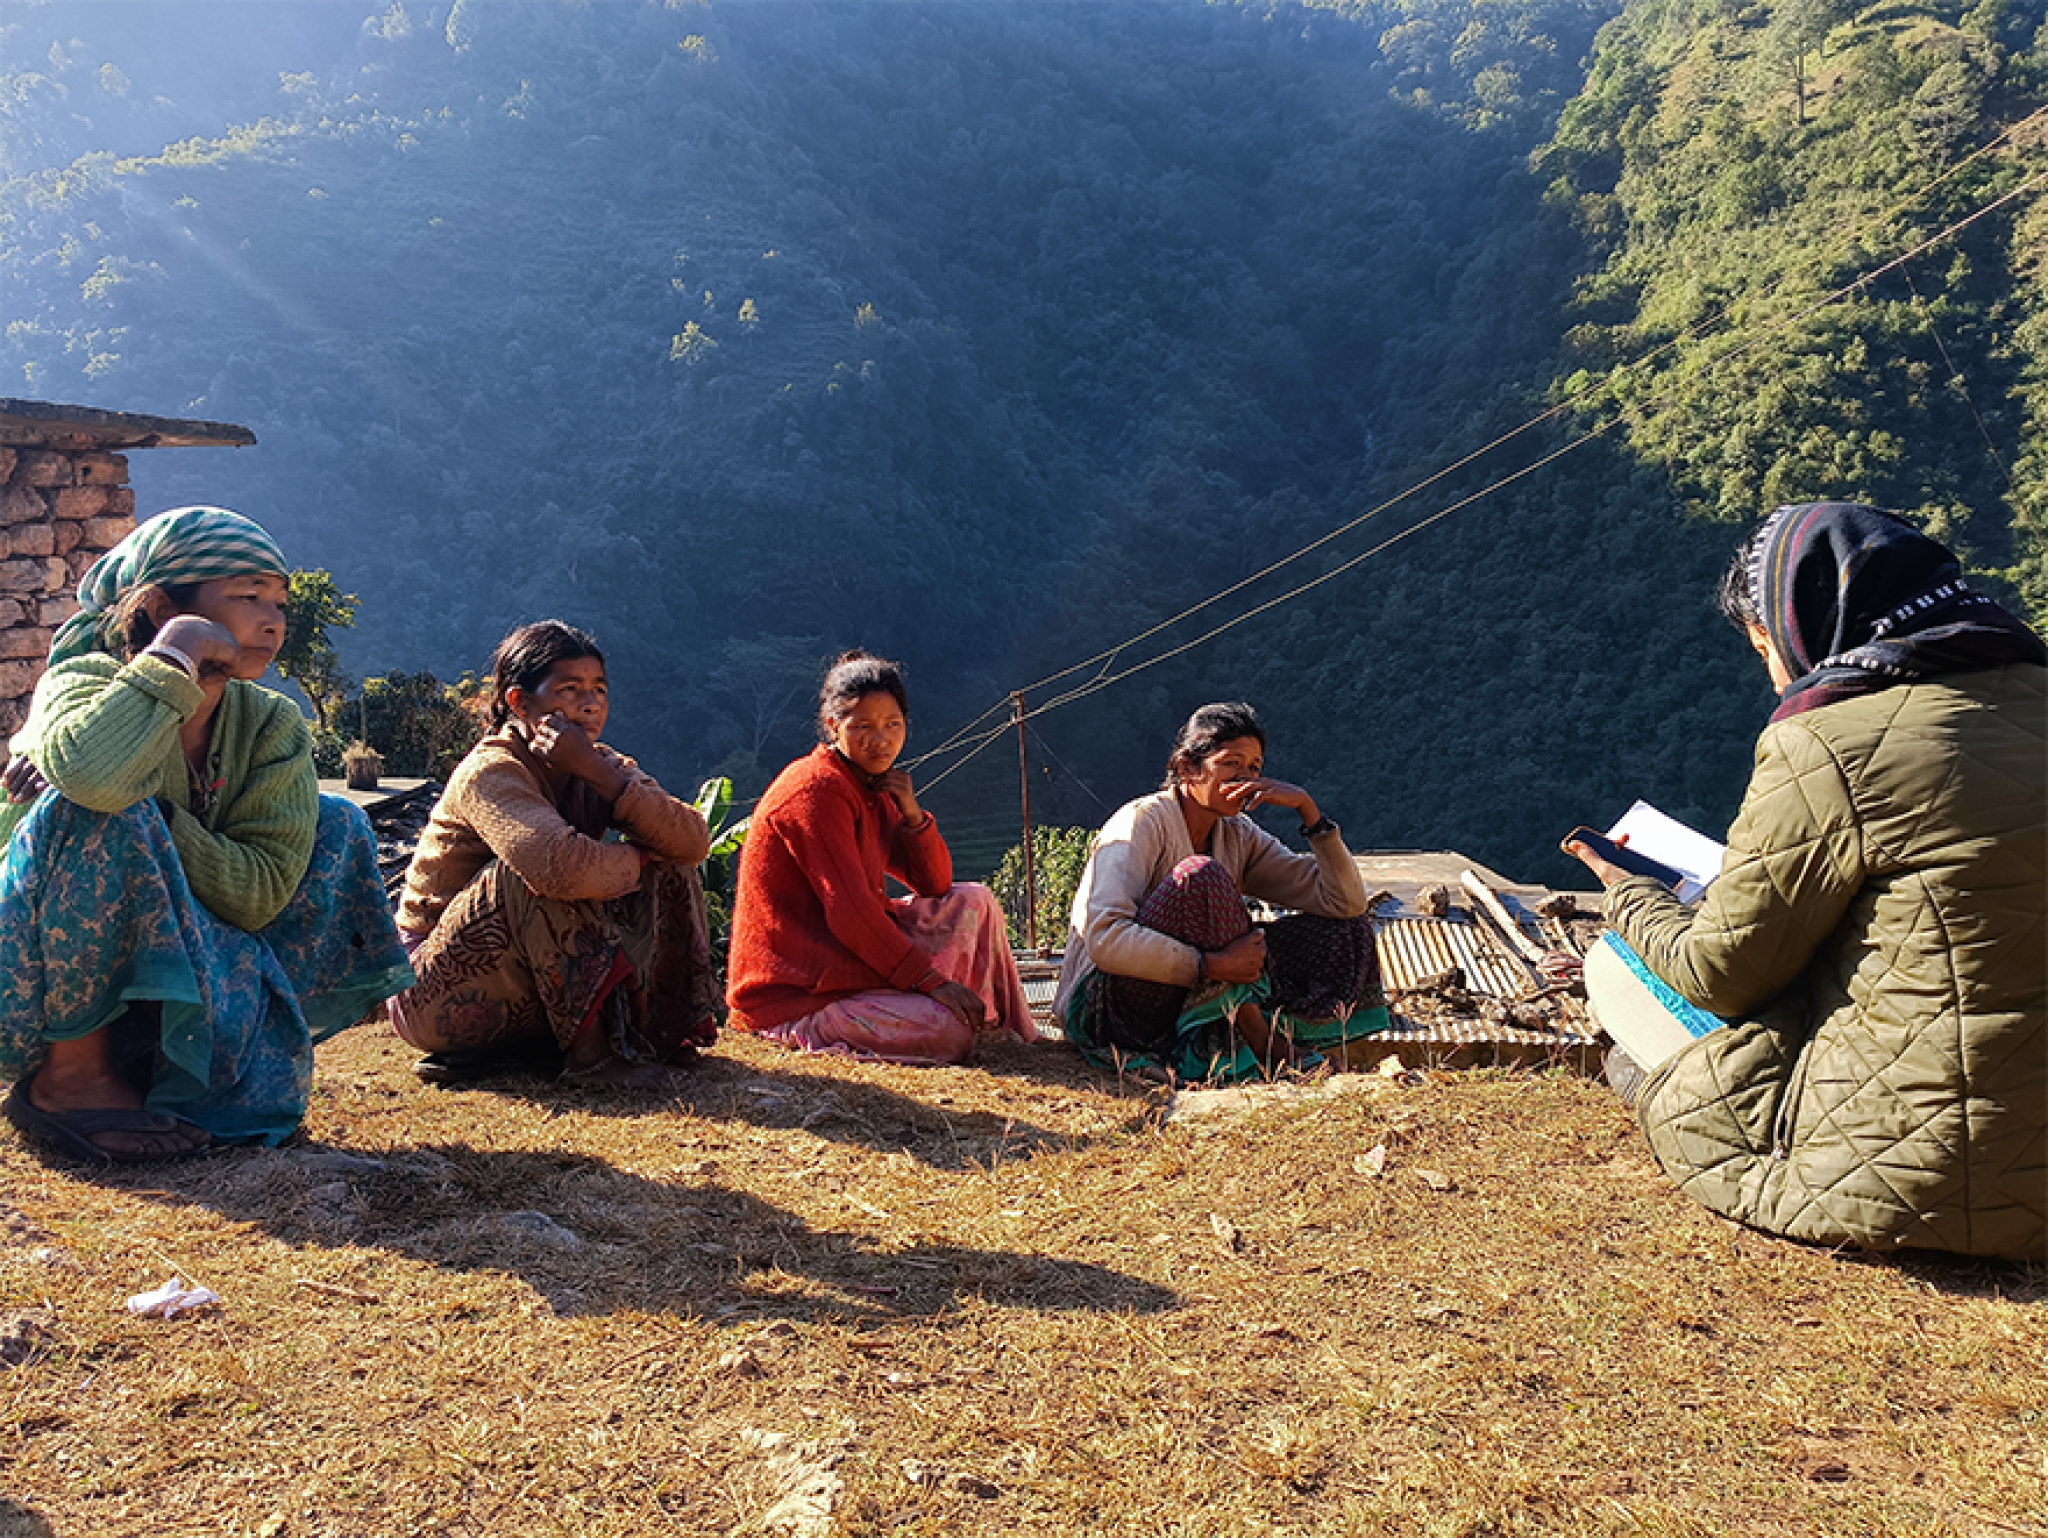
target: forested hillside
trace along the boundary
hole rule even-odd
[[[250,512],[362,602],[343,657],[356,673],[473,670],[512,623],[554,612],[595,629],[613,658],[616,740],[677,781],[724,768],[753,791],[807,740],[804,707],[823,655],[857,643],[907,659],[925,748],[1021,687],[1034,707],[1174,649],[1322,574],[1330,581],[1033,720],[1037,817],[1088,824],[1153,781],[1178,720],[1205,697],[1252,697],[1274,725],[1273,771],[1308,782],[1358,845],[1455,846],[1521,876],[1562,875],[1555,836],[1644,796],[1711,827],[1730,815],[1768,694],[1749,654],[1707,599],[1737,521],[1783,499],[1856,495],[1913,511],[1958,541],[1988,578],[2045,605],[2043,215],[2024,187],[2048,162],[2033,127],[1979,155],[2043,101],[2042,5],[1589,4],[1574,0],[1391,0],[1391,4],[701,4],[677,0],[128,4],[12,4],[0,16],[0,393],[249,424],[259,448],[136,455],[143,509],[209,499]],[[930,797],[977,868],[1016,836],[1016,755],[1002,740]],[[1250,577],[1243,590],[1055,683],[1031,687]],[[2018,194],[1901,266],[1880,267],[2008,194]],[[1382,512],[1270,576],[1267,566],[1391,501]]]

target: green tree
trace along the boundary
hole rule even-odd
[[[353,629],[359,600],[353,595],[340,592],[327,570],[296,570],[290,574],[285,640],[274,662],[279,674],[298,687],[313,706],[318,727],[324,732],[331,727],[331,711],[346,700],[349,684],[329,635],[330,630]]]
[[[1795,99],[1795,122],[1803,127],[1808,121],[1809,89],[1812,76],[1812,61],[1825,53],[1827,34],[1840,21],[1843,8],[1839,0],[1789,0],[1777,7],[1770,21],[1766,51],[1780,73],[1790,77]]]
[[[461,686],[442,685],[430,672],[407,673],[397,671],[364,681],[359,706],[364,739],[383,756],[387,771],[394,775],[444,778],[480,736],[480,724]]]

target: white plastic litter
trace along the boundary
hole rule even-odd
[[[182,1313],[219,1304],[221,1300],[215,1292],[203,1287],[187,1287],[182,1277],[174,1276],[157,1289],[132,1296],[127,1301],[127,1309],[134,1314],[171,1319]]]

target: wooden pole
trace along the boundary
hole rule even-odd
[[[1022,692],[1013,692],[1012,699],[1019,744],[1020,782],[1023,834],[1022,843],[1026,897],[1025,932],[1027,949],[1035,955],[1039,949],[1036,914],[1036,888],[1024,706]]]

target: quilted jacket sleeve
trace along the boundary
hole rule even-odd
[[[1724,1018],[1739,1017],[1766,1003],[1793,982],[1839,922],[1867,875],[1863,838],[1848,777],[1826,745],[1796,717],[1769,727],[1758,743],[1755,770],[1729,837],[1724,869],[1696,909],[1687,907],[1657,881],[1637,876],[1608,889],[1607,919],[1655,974],[1689,1001]]]

